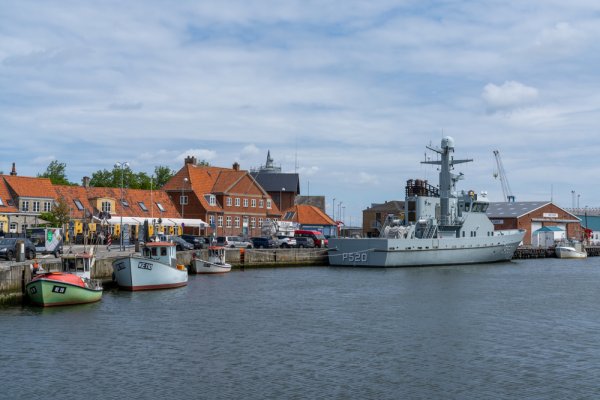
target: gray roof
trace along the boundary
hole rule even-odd
[[[282,173],[264,172],[258,171],[260,172],[249,172],[261,186],[268,192],[290,191],[299,194],[300,192],[300,185],[299,174],[295,173]]]
[[[404,201],[401,201],[394,200],[390,201],[386,201],[385,203],[373,203],[370,207],[362,211],[403,211],[404,209]]]
[[[490,202],[486,213],[489,218],[518,218],[551,203],[547,201],[532,201],[530,202]]]

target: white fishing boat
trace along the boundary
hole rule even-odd
[[[190,273],[201,274],[212,274],[225,273],[231,271],[231,264],[225,262],[225,249],[220,246],[210,246],[208,250],[208,259],[204,260],[197,257],[195,252]]]
[[[125,257],[117,259],[113,262],[113,276],[120,288],[133,291],[172,288],[180,287],[187,285],[188,279],[188,272],[184,265],[177,264],[176,253],[176,244],[169,242],[147,242],[143,247],[140,255],[135,254]]]
[[[486,214],[489,203],[485,191],[478,194],[471,190],[456,192],[456,181],[463,179],[463,173],[455,174],[451,172],[455,164],[473,161],[469,159],[458,160],[454,158],[454,139],[446,137],[441,140],[441,148],[426,147],[439,155],[439,159],[421,163],[439,165],[439,186],[435,187],[422,180],[408,180],[406,187],[405,212],[404,220],[389,215],[378,238],[330,238],[328,256],[330,265],[338,266],[392,267],[484,263],[510,260],[525,234],[524,229],[496,230]]]
[[[582,248],[578,249],[572,245],[562,244],[564,245],[559,245],[555,247],[556,258],[567,259],[576,259],[587,258],[587,252]]]

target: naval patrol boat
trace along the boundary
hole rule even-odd
[[[454,160],[454,139],[448,136],[442,139],[441,148],[426,146],[430,150],[439,154],[438,160],[421,162],[440,166],[439,186],[435,187],[422,180],[407,180],[405,202],[405,215],[403,221],[389,214],[380,230],[380,238],[330,238],[328,256],[330,265],[335,266],[393,267],[485,263],[510,260],[524,236],[525,230],[520,229],[496,231],[486,212],[489,202],[485,192],[478,194],[473,191],[456,193],[456,182],[464,178],[463,173],[456,174],[452,172],[454,165],[473,161],[472,159]]]

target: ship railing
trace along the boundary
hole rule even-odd
[[[428,221],[423,238],[432,238],[436,235],[437,231],[437,225],[434,224],[429,221]]]

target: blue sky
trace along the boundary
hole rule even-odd
[[[179,169],[190,154],[225,168],[237,160],[245,170],[265,163],[267,149],[285,172],[300,172],[302,194],[325,195],[330,215],[333,198],[342,203],[346,223],[358,223],[361,210],[372,203],[403,199],[406,179],[424,178],[437,182],[435,167],[421,165],[427,143],[438,145],[443,135],[455,138],[457,158],[474,158],[474,162],[456,167],[467,175],[458,188],[488,191],[491,201],[502,200],[501,183],[492,176],[496,166],[492,151],[499,149],[516,200],[552,200],[564,207],[571,207],[574,190],[581,206],[600,207],[598,154],[600,134],[600,3],[591,0],[475,1],[305,1],[10,1],[0,0],[0,169],[7,174],[15,161],[19,175],[36,176],[54,159],[67,164],[68,179],[77,182],[98,169],[111,169],[116,161],[129,161],[134,171],[151,172],[157,164]]]

